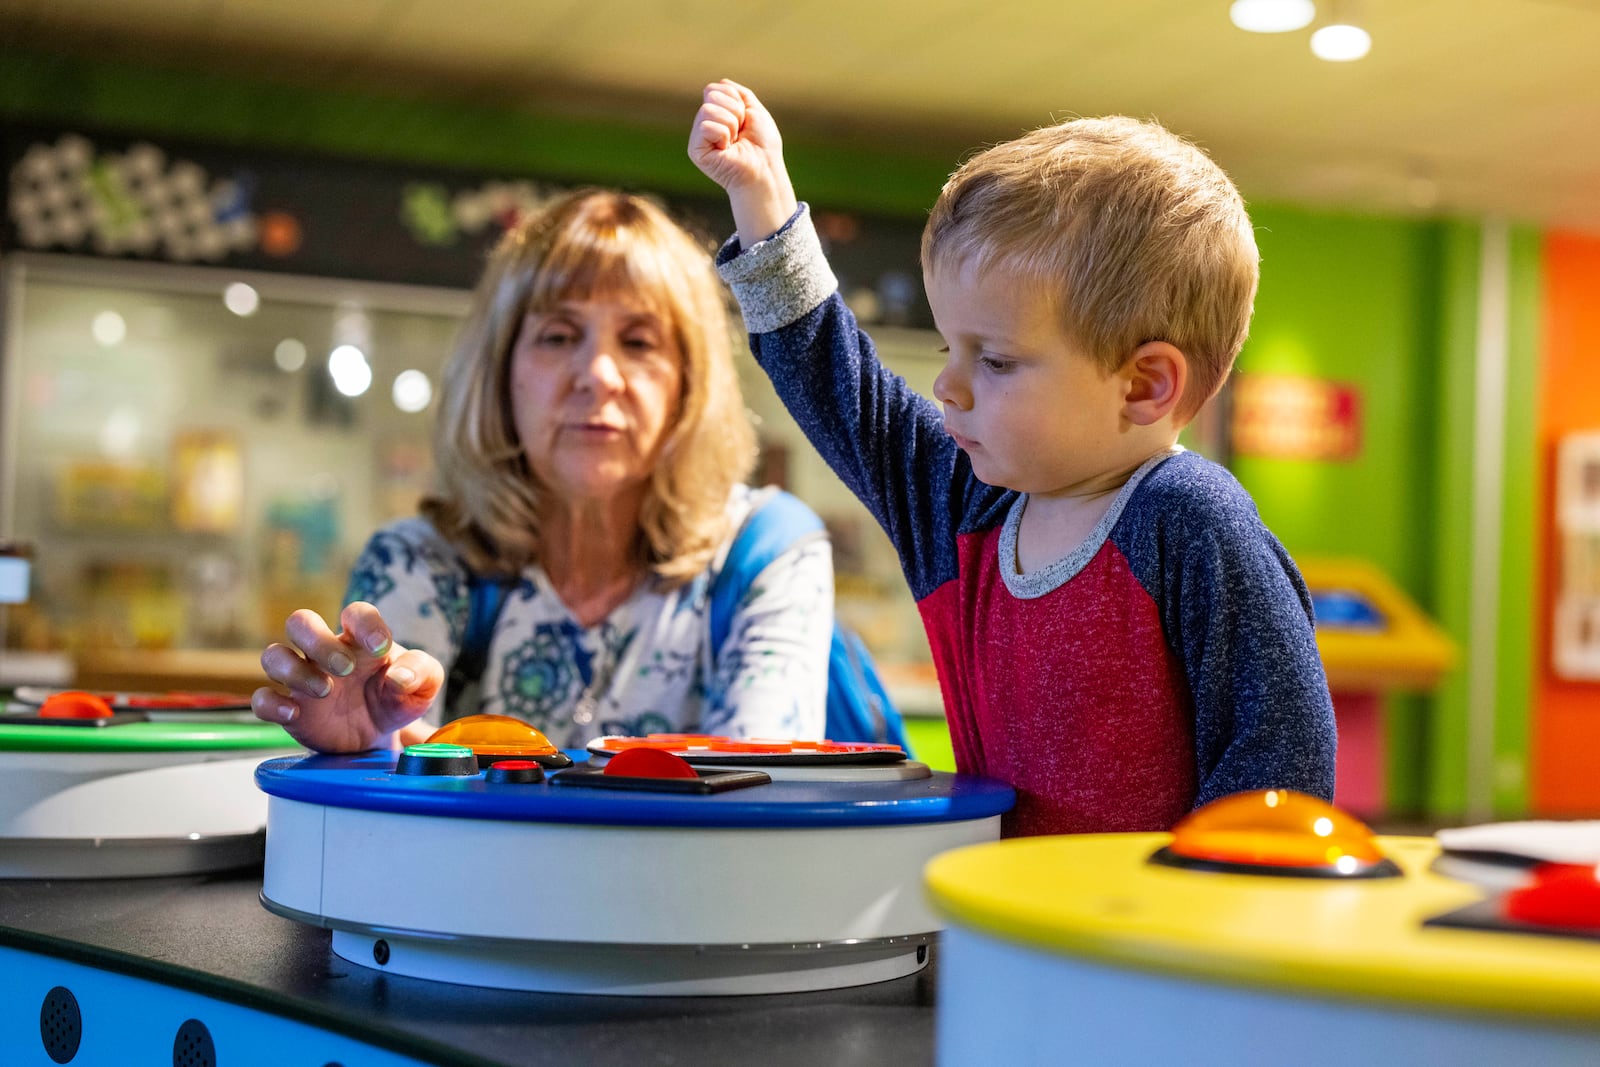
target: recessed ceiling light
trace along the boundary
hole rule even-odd
[[[1234,25],[1243,30],[1262,33],[1276,33],[1297,30],[1309,25],[1315,17],[1315,6],[1312,0],[1234,0],[1230,8],[1230,18]]]
[[[1371,46],[1371,36],[1367,31],[1357,26],[1343,23],[1323,26],[1313,33],[1310,40],[1311,50],[1318,57],[1327,61],[1342,62],[1357,60],[1368,54]]]

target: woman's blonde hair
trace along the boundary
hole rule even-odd
[[[1070,121],[1040,129],[975,155],[950,177],[931,212],[922,238],[923,271],[964,266],[1012,270],[1052,302],[1067,332],[1106,371],[1116,370],[1141,343],[1167,340],[1185,354],[1190,380],[1179,408],[1180,418],[1188,419],[1221,387],[1246,337],[1259,275],[1259,256],[1244,202],[1228,177],[1202,150],[1155,124],[1116,116]]]
[[[732,334],[723,290],[712,266],[710,252],[649,200],[613,191],[581,190],[552,203],[509,231],[492,254],[443,375],[434,447],[441,491],[423,501],[422,511],[479,573],[512,574],[540,558],[541,515],[550,490],[532,474],[516,435],[510,399],[510,353],[526,314],[550,310],[562,301],[595,299],[620,292],[640,299],[656,311],[676,339],[682,360],[682,382],[676,418],[664,437],[640,513],[640,560],[666,589],[681,585],[703,570],[726,535],[728,493],[754,466],[755,440],[732,360]]]

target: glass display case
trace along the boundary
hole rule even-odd
[[[0,537],[33,546],[32,597],[10,613],[7,645],[29,649],[259,648],[295,605],[336,610],[349,563],[374,525],[412,510],[429,477],[429,393],[467,299],[462,292],[67,257],[16,255],[4,261],[6,335],[0,467]]]
[[[465,291],[24,252],[0,260],[5,338],[0,377],[0,539],[28,546],[32,562],[31,596],[4,616],[7,649],[66,652],[81,662],[171,650],[235,650],[246,668],[297,606],[336,614],[351,561],[375,526],[412,512],[429,485],[432,393],[469,296]],[[924,662],[929,658],[920,623],[887,538],[805,441],[740,343],[740,371],[765,451],[755,480],[781,482],[824,515],[834,539],[841,610],[884,662]],[[925,393],[941,365],[936,334],[912,329],[874,330],[886,359]]]

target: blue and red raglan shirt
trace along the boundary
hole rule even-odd
[[[718,268],[740,302],[756,356],[788,409],[828,464],[875,515],[897,551],[929,636],[959,770],[1005,780],[1017,789],[1019,803],[1003,824],[1007,835],[1165,830],[1194,807],[1235,791],[1292,788],[1332,800],[1336,741],[1332,706],[1315,641],[1310,596],[1290,556],[1262,523],[1248,494],[1225,469],[1181,448],[1152,458],[1132,475],[1094,532],[1069,556],[1026,576],[1017,570],[1016,533],[1027,495],[981,483],[943,427],[940,409],[883,366],[845,304],[803,205],[782,231],[744,251],[733,238],[718,255]]]

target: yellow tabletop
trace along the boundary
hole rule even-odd
[[[1384,837],[1378,844],[1406,873],[1402,878],[1339,881],[1191,871],[1148,864],[1147,856],[1171,840],[1171,834],[1082,835],[1020,839],[959,849],[936,857],[925,870],[932,902],[954,925],[1043,950],[1116,965],[1289,992],[1326,993],[1396,1002],[1396,1006],[1431,1006],[1600,1022],[1600,941],[1421,926],[1424,919],[1484,898],[1479,888],[1429,872],[1438,845],[1430,838]]]

